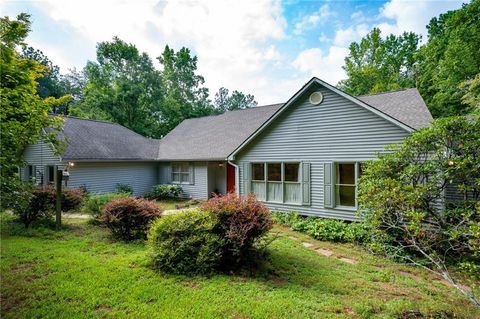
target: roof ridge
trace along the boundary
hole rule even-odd
[[[269,107],[282,105],[285,103],[275,103],[271,104],[263,105],[258,106],[240,109],[231,110],[218,114],[214,114],[196,117],[186,118],[188,119],[183,120],[180,124],[186,121],[190,120],[203,119],[213,117],[221,116],[231,112],[245,111],[252,110],[265,107]]]
[[[376,93],[372,94],[367,94],[355,96],[353,96],[357,98],[361,97],[374,96],[383,94],[387,94],[399,92],[415,89],[417,88],[413,87],[411,88],[404,88],[396,90],[381,92]]]
[[[69,118],[73,119],[82,120],[96,122],[109,124],[118,125],[123,126],[119,124],[111,121],[95,119],[85,118],[80,117],[76,116],[67,115],[61,114],[51,114],[54,116],[60,116],[65,118]]]

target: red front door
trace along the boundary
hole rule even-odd
[[[234,192],[235,192],[235,167],[227,163],[227,193]]]

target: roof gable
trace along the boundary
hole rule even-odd
[[[383,111],[366,103],[361,100],[350,95],[323,81],[315,77],[314,77],[309,81],[298,91],[264,123],[228,156],[229,159],[233,159],[234,155],[237,153],[252,140],[288,108],[296,102],[302,96],[316,85],[320,85],[364,108],[407,131],[408,132],[414,131],[414,127],[410,126],[386,113],[384,108]]]

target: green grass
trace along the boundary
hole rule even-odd
[[[126,244],[113,241],[105,229],[91,225],[82,220],[65,220],[65,228],[58,232],[49,229],[23,230],[3,215],[1,250],[1,318],[10,318],[232,318],[397,318],[412,311],[419,311],[426,316],[444,318],[453,316],[479,319],[480,312],[438,279],[420,270],[399,265],[370,255],[351,245],[320,242],[282,228],[275,228],[278,237],[271,246],[268,261],[249,275],[217,275],[210,277],[196,277],[176,276],[160,273],[150,268],[146,248],[143,243]],[[335,256],[325,257],[302,245],[302,240],[333,251]],[[338,260],[342,256],[357,259],[359,264],[351,265]],[[300,240],[291,239],[292,234]]]
[[[189,200],[185,199],[166,199],[162,200],[157,200],[157,203],[161,206],[163,210],[172,210],[177,209],[176,205],[182,205],[186,204]]]

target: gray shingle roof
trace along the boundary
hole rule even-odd
[[[242,110],[231,111],[220,115],[197,118],[185,120],[180,124],[160,141],[159,154],[160,160],[224,159],[243,142],[278,110],[284,104],[275,104]]]
[[[402,90],[371,95],[358,96],[357,98],[363,102],[394,118],[403,123],[415,129],[426,128],[433,119],[425,103],[417,89],[412,88]]]
[[[71,117],[65,117],[64,131],[60,135],[67,140],[68,145],[61,157],[66,160],[152,160],[156,159],[158,152],[158,144],[159,140],[150,139],[136,133],[118,124],[102,121],[83,119]]]

